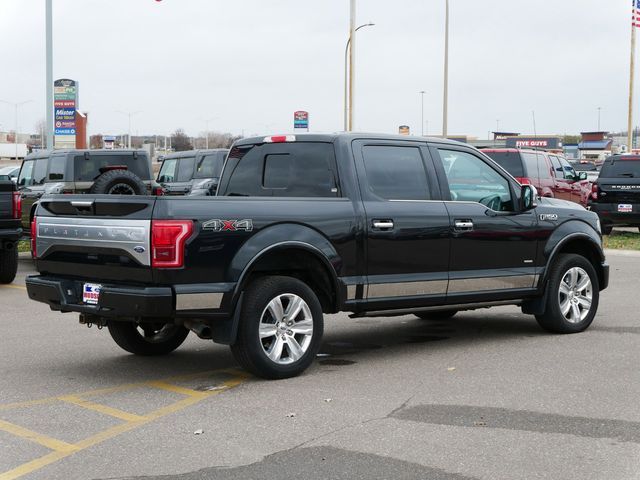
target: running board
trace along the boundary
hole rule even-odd
[[[518,306],[522,304],[522,300],[507,300],[503,301],[496,301],[460,304],[452,304],[428,307],[420,307],[389,310],[371,311],[361,312],[349,315],[350,318],[372,317],[387,316],[398,316],[410,314],[417,312],[424,312],[450,310],[456,310],[460,311],[494,307],[495,306],[514,305]]]

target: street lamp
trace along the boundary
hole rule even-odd
[[[348,85],[348,74],[349,70],[348,61],[349,48],[351,43],[351,37],[349,37],[346,44],[345,51],[345,62],[344,85],[344,131],[351,130],[352,125],[348,125],[348,113],[349,109],[348,102],[348,94],[349,90]],[[374,23],[368,22],[370,23],[363,24],[355,28],[354,33],[360,29],[365,27],[374,26]]]
[[[448,49],[449,33],[449,0],[445,0],[445,36],[444,59],[444,77],[443,100],[443,120],[442,135],[445,139],[447,135],[448,111],[448,55],[449,47]]]
[[[425,123],[424,118],[424,96],[426,92],[427,91],[420,91],[421,97],[421,135],[423,136],[425,135],[424,128]]]
[[[137,114],[141,113],[141,111],[130,112],[118,111],[116,112],[127,116],[128,116],[128,149],[131,149],[131,117]]]
[[[0,100],[0,102],[10,105],[14,106],[15,124],[15,132],[14,136],[15,152],[15,159],[18,160],[18,108],[24,104],[32,102],[32,100],[28,100],[20,102],[11,102],[3,100]]]
[[[600,123],[601,115],[601,107],[597,107],[598,113],[598,131],[600,131],[601,127],[601,121]]]
[[[53,88],[53,48],[52,43],[53,39],[52,30],[52,0],[46,0],[45,30],[46,32],[45,38],[46,50],[46,102],[45,110],[46,114],[47,146],[47,150],[52,150],[54,146],[54,111]]]

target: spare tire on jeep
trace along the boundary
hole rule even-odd
[[[115,170],[108,170],[95,179],[94,183],[90,190],[90,194],[109,194],[132,195],[147,195],[147,188],[144,182],[136,175],[128,170],[120,169]]]

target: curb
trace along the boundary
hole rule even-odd
[[[640,257],[640,251],[636,250],[611,249],[605,249],[605,255],[608,256],[617,256],[636,257]]]

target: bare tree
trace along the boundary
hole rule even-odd
[[[45,119],[41,119],[36,122],[36,123],[34,127],[37,134],[40,140],[40,144],[43,148],[46,146],[47,136],[47,128]]]
[[[103,148],[103,135],[101,134],[90,135],[90,149],[99,149]]]
[[[172,134],[171,139],[171,145],[175,151],[181,151],[192,150],[193,148],[189,137],[185,134],[184,130],[179,128]]]
[[[209,132],[208,137],[208,142],[209,148],[228,148],[237,140],[241,139],[243,136],[235,136],[230,133]]]

